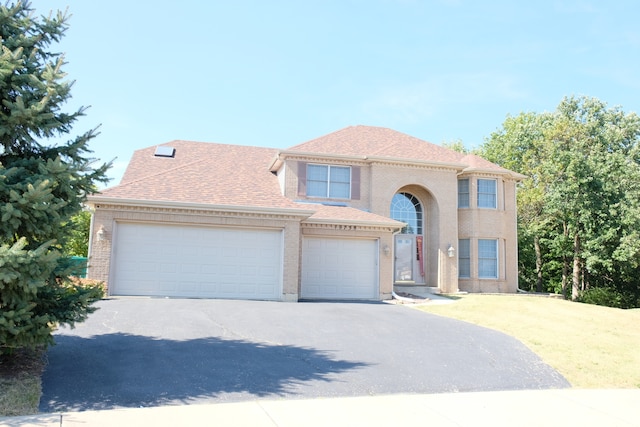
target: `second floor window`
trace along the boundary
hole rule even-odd
[[[490,208],[494,209],[497,208],[497,184],[496,180],[490,179],[478,179],[477,182],[478,189],[477,198],[477,204],[479,208]]]
[[[306,189],[306,195],[310,197],[317,197],[346,199],[350,199],[351,181],[351,168],[342,166],[307,164]]]
[[[469,208],[469,179],[459,179],[458,182],[458,208]]]

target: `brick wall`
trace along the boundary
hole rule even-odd
[[[212,210],[174,209],[155,207],[151,208],[101,204],[94,205],[94,212],[91,245],[89,252],[88,268],[87,277],[108,283],[111,277],[110,264],[113,243],[117,237],[117,222],[150,222],[158,224],[182,224],[225,227],[243,227],[272,228],[284,230],[283,280],[283,290],[282,301],[298,301],[298,279],[299,261],[300,221],[303,217],[284,214],[280,215],[273,213],[218,211]],[[102,226],[105,232],[103,240],[99,241],[96,236],[97,231]]]
[[[515,195],[516,187],[516,182],[512,180],[504,180],[494,175],[483,174],[479,175],[466,175],[462,178],[468,178],[470,185],[470,207],[458,210],[459,228],[459,239],[470,239],[471,253],[471,278],[459,278],[459,289],[470,292],[517,292],[518,286],[516,203]],[[477,243],[478,239],[498,239],[498,279],[478,278],[478,267]],[[477,178],[497,178],[497,209],[477,208]]]
[[[298,193],[298,162],[313,163],[313,162],[357,166],[361,172],[360,198],[356,200],[334,200],[346,203],[350,206],[388,217],[393,196],[400,191],[411,193],[419,199],[424,209],[424,281],[426,285],[437,287],[443,292],[453,293],[459,290],[474,292],[517,292],[517,242],[515,194],[516,184],[515,180],[505,179],[499,174],[476,173],[461,176],[470,179],[470,207],[458,210],[457,190],[459,170],[457,166],[413,164],[379,161],[320,160],[307,157],[290,157],[285,161],[286,175],[284,192],[287,197],[296,200],[311,200]],[[459,239],[472,239],[472,248],[478,239],[497,239],[499,246],[499,275],[497,279],[478,279],[477,274],[477,253],[472,250],[471,268],[472,278],[458,278],[457,249]],[[497,209],[477,209],[477,178],[497,179]],[[446,252],[450,244],[457,254],[451,259]],[[393,281],[393,260],[386,268]],[[393,248],[393,235],[388,240]]]

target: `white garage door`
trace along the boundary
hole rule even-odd
[[[376,240],[307,237],[303,239],[301,298],[324,299],[378,299],[378,245]]]
[[[111,295],[136,295],[244,299],[280,299],[282,292],[282,232],[278,230],[263,230],[127,223],[117,223],[114,254],[112,262],[113,270]]]

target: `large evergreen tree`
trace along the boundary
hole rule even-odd
[[[69,233],[65,224],[72,224],[70,219],[81,210],[81,202],[94,190],[97,183],[106,181],[107,164],[95,167],[87,144],[96,134],[95,129],[71,138],[72,126],[84,112],[84,108],[69,113],[62,109],[70,97],[72,84],[63,73],[64,56],[51,50],[53,44],[59,42],[68,27],[68,14],[60,12],[36,18],[29,2],[6,2],[0,6],[0,35],[2,46],[0,61],[0,354],[9,354],[17,348],[34,347],[52,342],[52,330],[59,324],[73,324],[84,319],[93,309],[90,305],[102,295],[99,287],[83,286],[69,280],[61,250]]]
[[[518,195],[520,251],[522,282],[537,290],[560,290],[573,299],[589,300],[588,295],[596,289],[602,303],[627,307],[638,305],[640,294],[640,182],[640,118],[634,113],[626,114],[619,108],[610,108],[596,98],[572,97],[563,100],[555,112],[538,114],[529,113],[507,118],[502,129],[492,134],[481,149],[481,154],[492,161],[529,176],[520,189]]]

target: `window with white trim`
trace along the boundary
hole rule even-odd
[[[494,239],[478,239],[478,278],[498,278],[498,240]]]
[[[471,264],[470,243],[470,239],[458,239],[458,274],[460,278],[471,278]]]
[[[400,192],[393,197],[391,205],[391,218],[395,220],[403,222],[408,225],[400,231],[405,234],[414,234],[421,235],[423,232],[423,217],[422,206],[418,199],[410,193]]]
[[[351,181],[351,168],[347,166],[322,165],[314,164],[307,164],[306,187],[306,195],[310,197],[317,197],[346,199],[350,199]]]
[[[478,208],[490,208],[497,209],[497,181],[493,179],[477,179],[477,204]]]
[[[469,208],[469,179],[459,179],[458,182],[458,208]]]

